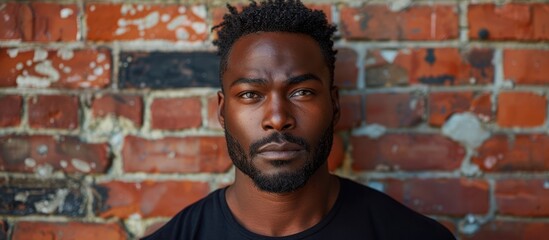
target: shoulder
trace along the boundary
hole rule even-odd
[[[402,238],[413,239],[455,239],[451,233],[443,226],[435,220],[416,212],[382,192],[347,179],[341,178],[341,188],[342,194],[345,199],[344,207],[351,211],[359,212],[367,218],[379,239],[398,239]]]
[[[210,221],[211,218],[217,219],[221,218],[217,215],[221,212],[215,210],[219,207],[218,200],[219,195],[223,193],[223,189],[218,189],[202,199],[184,208],[162,227],[148,237],[143,238],[144,240],[177,239],[193,239],[200,230],[201,222],[206,221]]]

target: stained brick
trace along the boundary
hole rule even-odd
[[[89,143],[82,141],[76,137],[68,136],[55,136],[37,135],[27,136],[10,135],[0,137],[0,170],[12,172],[21,172],[30,173],[34,172],[39,174],[44,171],[62,171],[66,173],[98,173],[105,172],[110,164],[109,153],[109,149],[107,143]]]
[[[15,95],[6,95],[4,96],[0,96],[0,127],[14,127],[19,125],[21,121],[22,107],[22,97]]]
[[[425,105],[423,97],[408,93],[375,93],[366,95],[365,114],[366,123],[370,124],[374,123],[386,126],[387,127],[408,127],[416,125],[421,122],[425,109]]]
[[[0,20],[0,39],[5,40],[12,40],[33,41],[44,42],[67,41],[76,41],[78,29],[77,24],[78,10],[76,4],[63,4],[35,2],[29,3],[21,3],[11,2],[3,4],[0,10],[0,16],[2,16],[2,20]]]
[[[143,217],[171,217],[181,210],[185,207],[207,195],[210,190],[208,182],[170,181],[155,182],[149,181],[132,183],[128,182],[112,181],[95,186],[95,195],[94,207],[96,212],[102,217],[114,217],[126,218],[133,214],[138,214]]]
[[[343,141],[343,139],[338,134],[334,134],[333,138],[333,142],[329,156],[327,162],[328,160],[328,166],[329,170],[333,172],[341,166],[345,157],[345,147]]]
[[[541,126],[545,121],[547,110],[547,100],[544,96],[528,92],[501,92],[498,97],[497,116],[497,122],[500,127],[534,127]]]
[[[199,98],[159,98],[154,100],[151,106],[151,126],[153,129],[170,130],[175,130],[189,128],[195,128],[201,126],[202,119],[201,114],[201,102]]]
[[[141,127],[143,120],[143,102],[141,96],[128,95],[112,94],[99,96],[94,99],[91,107],[93,116],[97,118],[103,118],[112,115],[112,116],[125,118],[133,123],[135,127]]]
[[[85,5],[87,32],[87,39],[97,41],[129,40],[142,39],[150,40],[157,39],[176,41],[176,40],[191,41],[202,41],[207,39],[208,33],[208,27],[206,23],[206,19],[207,11],[204,5],[187,6],[171,4],[130,4],[96,3],[90,3]]]
[[[365,61],[365,68],[366,84],[373,87],[412,84],[445,85],[456,85],[487,84],[492,83],[494,78],[494,67],[492,63],[493,55],[493,49],[471,49],[460,53],[459,49],[451,48],[420,48],[416,49],[384,50],[375,49],[368,51]]]
[[[352,89],[357,87],[358,72],[357,63],[357,53],[353,49],[345,48],[336,49],[338,50],[336,57],[334,77],[335,83],[339,88],[344,89]]]
[[[29,120],[29,125],[33,128],[47,128],[70,129],[75,129],[79,127],[78,118],[79,101],[77,97],[65,95],[43,95],[31,97],[29,100],[28,114]]]
[[[113,240],[122,240],[129,239],[123,227],[117,223],[103,223],[81,222],[40,222],[21,221],[16,223],[14,227],[12,239],[17,240],[31,239],[36,240],[46,240],[50,239],[61,240],[70,240],[74,239],[85,240],[106,239]]]
[[[102,88],[106,86],[110,83],[111,69],[111,55],[109,49],[68,49],[48,50],[39,48],[33,49],[11,48],[0,48],[0,69],[4,69],[0,73],[0,87],[48,88],[67,88],[71,89],[84,88]]]
[[[481,226],[479,230],[472,235],[467,235],[463,234],[459,237],[464,240],[498,240],[503,239],[510,240],[533,239],[541,239],[549,235],[549,223],[545,222],[522,221],[515,221],[495,220],[497,221],[490,222]]]
[[[436,126],[441,126],[446,121],[448,117],[454,113],[458,113],[466,111],[470,108],[473,96],[473,92],[434,92],[429,95],[429,124]]]
[[[549,216],[549,181],[542,179],[530,179],[526,180],[520,179],[506,179],[497,181],[495,195],[496,201],[498,208],[498,213],[505,215],[510,215],[532,217],[534,216],[539,217],[545,217]]]
[[[485,141],[477,150],[477,155],[472,158],[472,161],[480,167],[483,171],[496,172],[531,171],[549,171],[549,136],[536,134],[530,135],[522,134],[509,137],[506,135],[496,135]]]
[[[489,197],[488,182],[481,180],[453,179],[408,179],[406,180],[387,180],[384,190],[385,192],[399,201],[413,209],[424,214],[434,214],[456,216],[462,216],[468,214],[487,214],[489,206]]]
[[[11,179],[6,182],[0,184],[0,197],[2,204],[0,204],[0,214],[5,215],[14,215],[18,216],[29,215],[57,215],[75,217],[83,217],[86,212],[86,195],[85,190],[80,183],[73,181],[69,182],[60,180],[51,180],[53,179],[44,180],[44,178],[49,176],[44,169],[42,178],[36,179],[27,178],[25,179]]]
[[[121,52],[120,83],[120,88],[143,88],[162,89],[192,87],[219,87],[219,58],[212,52],[153,52],[149,53],[141,52]]]
[[[504,58],[503,62],[504,74],[505,78],[511,80],[517,84],[549,84],[549,77],[546,72],[549,67],[549,50],[519,49],[506,49],[503,54]],[[549,30],[549,23],[548,25],[547,24]]]
[[[494,115],[492,111],[492,95],[489,93],[478,93],[480,94],[476,95],[471,104],[471,106],[469,110],[475,113],[479,119],[485,122],[487,122],[491,121],[494,117]]]
[[[223,128],[220,124],[218,118],[217,112],[218,104],[218,99],[217,95],[213,95],[213,96],[208,97],[207,104],[207,109],[208,114],[207,123],[207,127],[211,129],[218,130],[222,130]]]
[[[169,137],[160,139],[150,140],[140,138],[132,136],[127,136],[122,151],[124,170],[130,172],[143,172],[180,173],[217,172],[224,172],[228,170],[232,164],[227,152],[225,140],[223,137],[187,137],[183,138]]]
[[[469,4],[468,11],[469,36],[471,39],[492,40],[548,40],[549,38],[549,10],[549,4],[545,3],[534,3],[530,4],[512,3],[508,3],[500,6],[493,4]]]
[[[403,170],[410,171],[433,170],[454,170],[459,167],[465,155],[465,149],[457,143],[439,135],[429,134],[386,134],[377,139],[372,139],[365,136],[356,136],[352,137],[350,143],[352,147],[351,155],[353,160],[352,167],[354,171],[389,170]]]
[[[341,19],[341,32],[345,38],[353,40],[357,39],[380,40],[439,40],[454,39],[458,37],[458,18],[456,5],[442,5],[428,6],[424,5],[412,6],[401,11],[392,12],[386,5],[377,5],[373,4],[355,8],[356,7],[343,6],[340,13]]]
[[[359,126],[362,120],[362,95],[340,95],[339,104],[340,102],[340,118],[335,128],[338,130],[351,129],[351,128]]]

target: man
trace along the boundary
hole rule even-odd
[[[229,6],[230,13],[224,16],[224,22],[213,28],[218,30],[218,40],[213,43],[218,46],[221,59],[220,74],[222,89],[218,94],[218,110],[219,120],[224,129],[230,156],[237,169],[234,184],[214,192],[205,198],[183,210],[162,228],[146,239],[454,239],[451,233],[435,221],[414,212],[382,193],[329,173],[326,162],[331,147],[334,127],[339,117],[338,89],[333,85],[335,54],[332,37],[336,27],[329,24],[322,12],[308,9],[298,1],[277,0],[258,3],[253,2],[239,13],[234,7]]]

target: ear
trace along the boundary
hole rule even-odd
[[[222,128],[225,128],[224,119],[224,95],[222,91],[218,91],[217,93],[218,101],[218,105],[217,110],[218,120]]]
[[[331,89],[331,98],[333,110],[333,123],[334,127],[338,122],[340,118],[340,111],[339,94],[339,90],[337,86],[332,86]]]

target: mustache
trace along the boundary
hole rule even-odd
[[[250,146],[250,152],[249,154],[250,158],[254,158],[257,153],[258,153],[258,149],[264,145],[274,142],[279,143],[284,142],[288,142],[299,145],[299,146],[303,147],[306,151],[310,151],[310,147],[306,140],[302,138],[291,135],[292,134],[277,132],[275,132],[270,135],[257,141],[253,142]]]

